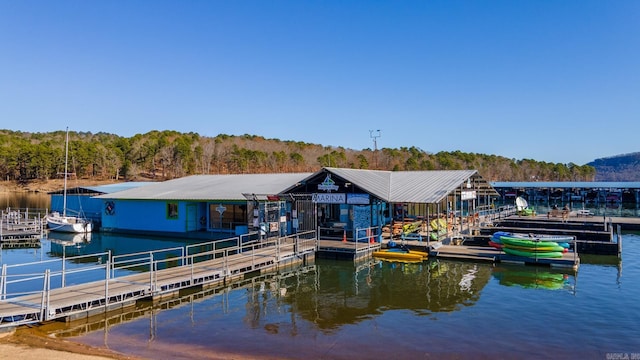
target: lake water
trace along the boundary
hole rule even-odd
[[[204,359],[208,358],[349,359],[391,358],[397,359],[436,358],[555,358],[587,359],[640,358],[640,235],[631,233],[623,235],[623,253],[621,261],[603,256],[583,257],[579,270],[554,270],[544,267],[493,265],[480,263],[430,260],[420,264],[318,260],[307,266],[290,268],[246,280],[228,287],[192,294],[161,304],[139,304],[134,312],[87,325],[57,325],[55,333],[74,341],[151,359]],[[115,252],[138,248],[163,248],[185,243],[179,239],[157,239],[128,237],[95,233],[88,242],[79,243],[68,250],[95,252],[110,249]],[[43,240],[41,249],[2,249],[1,263],[13,263],[60,257],[59,248],[50,240]]]

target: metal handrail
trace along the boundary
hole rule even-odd
[[[92,254],[74,256],[69,258],[55,259],[12,265],[4,264],[0,276],[0,300],[22,296],[41,294],[39,314],[29,313],[28,318],[11,321],[11,325],[25,324],[39,321],[52,319],[56,317],[55,310],[50,309],[50,291],[65,287],[65,282],[61,281],[62,286],[52,286],[52,279],[59,277],[63,279],[68,275],[84,273],[104,269],[104,275],[87,282],[104,281],[104,297],[106,306],[114,303],[109,296],[109,281],[116,278],[116,270],[130,270],[133,266],[149,268],[149,288],[153,295],[167,290],[158,289],[158,277],[159,271],[169,269],[168,262],[178,261],[178,267],[189,267],[192,281],[195,273],[200,264],[196,257],[210,256],[214,259],[220,258],[222,263],[213,266],[218,268],[226,276],[231,274],[233,263],[229,261],[232,255],[251,258],[250,265],[247,269],[240,269],[241,273],[254,270],[262,257],[258,250],[265,248],[274,250],[269,256],[278,261],[284,248],[288,253],[291,249],[296,256],[306,252],[315,250],[317,239],[316,232],[312,230],[283,237],[275,237],[263,239],[259,241],[249,241],[242,243],[244,238],[238,237],[236,245],[219,249],[215,249],[217,243],[222,241],[237,240],[235,238],[218,240],[208,243],[161,249],[149,251],[112,256],[110,251]],[[24,268],[30,265],[38,265],[61,262],[60,270],[47,269],[42,273],[30,273],[8,274],[17,268]],[[41,290],[11,292],[7,291],[7,285],[42,280],[42,286]],[[76,259],[97,257],[98,261],[82,267],[67,269],[64,263]],[[174,258],[159,259],[157,254],[174,252],[180,250],[180,255]],[[204,245],[213,249],[189,254],[192,248]],[[0,329],[5,324],[0,315]],[[206,265],[211,270],[212,263]],[[193,281],[184,287],[191,286]],[[106,256],[106,261],[101,260]]]

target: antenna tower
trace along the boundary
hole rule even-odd
[[[374,162],[374,169],[378,169],[377,160],[377,138],[381,137],[381,131],[379,130],[369,130],[370,134],[370,136],[373,140],[374,146],[373,158]]]

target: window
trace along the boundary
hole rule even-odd
[[[167,203],[167,218],[170,219],[178,219],[178,204],[176,203]]]

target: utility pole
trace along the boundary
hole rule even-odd
[[[369,130],[370,134],[370,136],[373,140],[374,146],[373,158],[374,162],[374,169],[377,169],[377,159],[376,155],[377,151],[377,138],[381,137],[381,131],[379,130]]]

